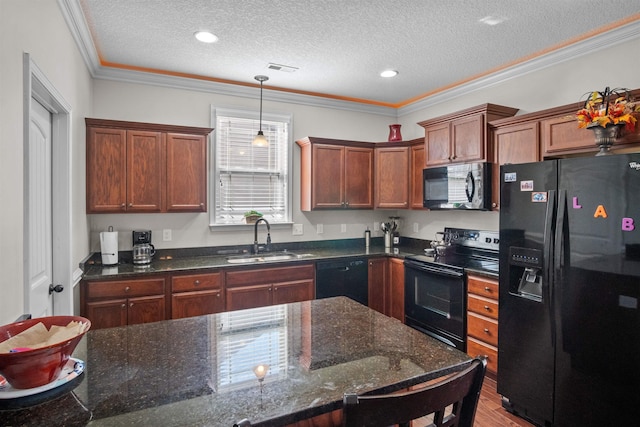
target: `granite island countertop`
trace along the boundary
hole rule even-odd
[[[344,297],[333,298],[122,327],[88,331],[72,356],[86,362],[83,382],[73,391],[33,408],[0,412],[3,425],[119,426],[123,425],[204,426],[230,426],[246,417],[254,426],[282,426],[341,409],[343,392],[386,393],[406,388],[464,368],[470,361],[469,356],[397,321]],[[257,364],[269,364],[262,387],[252,370]]]

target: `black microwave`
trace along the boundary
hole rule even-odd
[[[423,207],[432,209],[490,210],[490,195],[491,182],[490,177],[491,165],[487,163],[468,163],[439,167],[427,168],[423,170]]]

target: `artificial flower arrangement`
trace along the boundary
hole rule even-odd
[[[595,91],[590,93],[588,98],[583,107],[576,114],[579,128],[590,128],[594,126],[606,127],[611,124],[614,125],[624,125],[630,131],[634,131],[636,120],[634,113],[640,112],[640,106],[637,102],[633,102],[630,97],[628,90],[619,88],[611,90],[607,87],[604,92]]]

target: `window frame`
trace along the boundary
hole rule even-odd
[[[211,104],[211,127],[215,128],[212,134],[209,152],[209,195],[210,199],[209,224],[209,228],[228,228],[226,229],[253,227],[253,224],[233,223],[220,223],[216,222],[216,210],[219,187],[218,185],[219,169],[216,160],[216,150],[218,141],[216,131],[218,114],[219,115],[260,121],[260,116],[258,111],[234,107],[217,107]],[[285,213],[286,217],[284,221],[274,222],[270,222],[271,227],[287,226],[291,227],[293,223],[293,124],[293,114],[289,113],[262,113],[262,121],[274,121],[288,123],[288,132],[286,144],[287,156],[287,190],[285,196]]]

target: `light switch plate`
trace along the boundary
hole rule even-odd
[[[419,231],[419,224],[417,223],[413,223],[413,231],[414,233],[418,233]]]
[[[346,224],[341,224],[341,231],[342,233],[346,233],[347,229],[347,228]]]
[[[293,224],[292,233],[292,235],[303,235],[303,224]]]
[[[170,229],[163,229],[163,241],[171,241],[172,239],[172,230]]]
[[[377,221],[373,223],[373,230],[376,231],[380,231],[380,222],[377,222]]]
[[[316,228],[317,234],[323,234],[323,224],[317,224]]]

